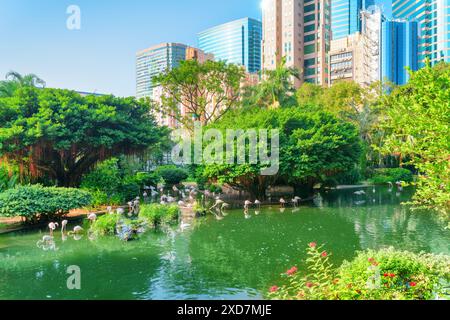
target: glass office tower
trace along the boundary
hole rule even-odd
[[[373,0],[331,0],[331,4],[332,36],[333,40],[341,39],[356,32],[361,32],[361,11],[366,9],[375,4]]]
[[[409,74],[407,70],[407,67],[414,71],[418,71],[418,56],[419,42],[418,23],[411,21],[385,21],[382,23],[381,34],[381,64],[381,78],[383,81],[387,80],[395,84],[402,85],[407,83],[409,79]]]
[[[403,19],[414,20],[419,23],[420,36],[419,51],[419,67],[423,66],[426,58],[429,58],[432,64],[434,64],[442,60],[450,63],[450,0],[393,0],[393,14],[394,18],[399,18]]]
[[[257,20],[249,18],[244,18],[213,27],[198,34],[198,46],[203,51],[214,55],[215,60],[220,61],[225,61],[228,63],[232,63],[245,66],[248,72],[254,73],[261,70],[261,52],[262,30],[262,23]]]
[[[153,78],[171,69],[179,66],[180,62],[186,59],[186,51],[188,47],[186,45],[177,43],[163,43],[158,45],[157,45],[141,51],[136,54],[136,98],[141,98],[148,97],[152,98],[153,94],[153,90],[155,86],[153,82]]]

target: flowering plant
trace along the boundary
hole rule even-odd
[[[318,247],[316,243],[311,242],[307,250],[307,270],[300,272],[297,267],[293,267],[284,273],[286,284],[282,286],[272,286],[267,296],[272,299],[294,300],[425,300],[444,297],[449,294],[444,290],[450,279],[450,257],[442,255],[438,256],[429,254],[416,254],[409,252],[397,251],[392,248],[378,251],[371,251],[359,252],[356,258],[350,262],[345,261],[339,268],[334,268],[329,260],[330,254],[323,250],[323,246]]]

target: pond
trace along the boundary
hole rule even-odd
[[[282,213],[278,207],[266,207],[257,212],[253,209],[247,218],[242,210],[233,210],[222,220],[217,220],[212,216],[198,220],[189,228],[185,230],[175,227],[162,231],[150,231],[137,241],[125,243],[115,238],[87,239],[76,240],[70,237],[63,242],[60,233],[55,234],[57,251],[44,251],[36,246],[36,242],[48,231],[19,232],[0,236],[0,299],[260,299],[271,285],[280,283],[281,273],[293,266],[303,269],[307,244],[313,241],[326,245],[326,250],[332,253],[332,262],[337,265],[346,259],[352,259],[358,250],[375,249],[392,246],[398,249],[450,254],[450,233],[434,214],[411,212],[399,203],[411,198],[412,189],[399,193],[380,186],[374,191],[369,187],[364,195],[353,194],[357,189],[333,191],[321,194],[324,201],[305,203],[298,209],[287,208]],[[81,268],[81,290],[67,290],[67,268],[73,264]]]

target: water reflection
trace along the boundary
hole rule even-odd
[[[124,243],[115,238],[102,238],[96,239],[65,237],[55,231],[54,238],[43,238],[44,234],[37,232],[24,232],[0,236],[0,299],[20,298],[25,299],[222,299],[260,298],[270,285],[279,281],[281,273],[293,266],[304,269],[306,256],[305,247],[312,241],[325,244],[328,251],[333,252],[332,263],[339,264],[345,259],[353,258],[356,250],[392,246],[417,252],[422,251],[450,254],[448,246],[450,237],[443,224],[431,214],[413,213],[399,203],[411,197],[411,190],[406,189],[398,196],[387,188],[367,188],[364,194],[354,194],[355,189],[324,192],[319,201],[304,202],[298,207],[280,207],[230,211],[219,220],[214,216],[198,220],[183,220],[179,226],[145,234],[139,241]],[[66,270],[69,265],[79,265],[82,272],[82,291],[68,291],[65,286],[67,278]]]

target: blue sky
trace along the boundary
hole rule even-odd
[[[11,69],[22,73],[35,73],[45,80],[48,86],[100,93],[111,93],[122,96],[135,95],[135,52],[161,42],[180,42],[196,46],[196,33],[212,26],[246,16],[260,19],[260,0],[79,0],[0,0],[0,79]],[[71,31],[66,28],[66,8],[73,3],[81,8],[81,30]],[[391,0],[379,0],[388,3]],[[390,9],[390,3],[385,7]]]

